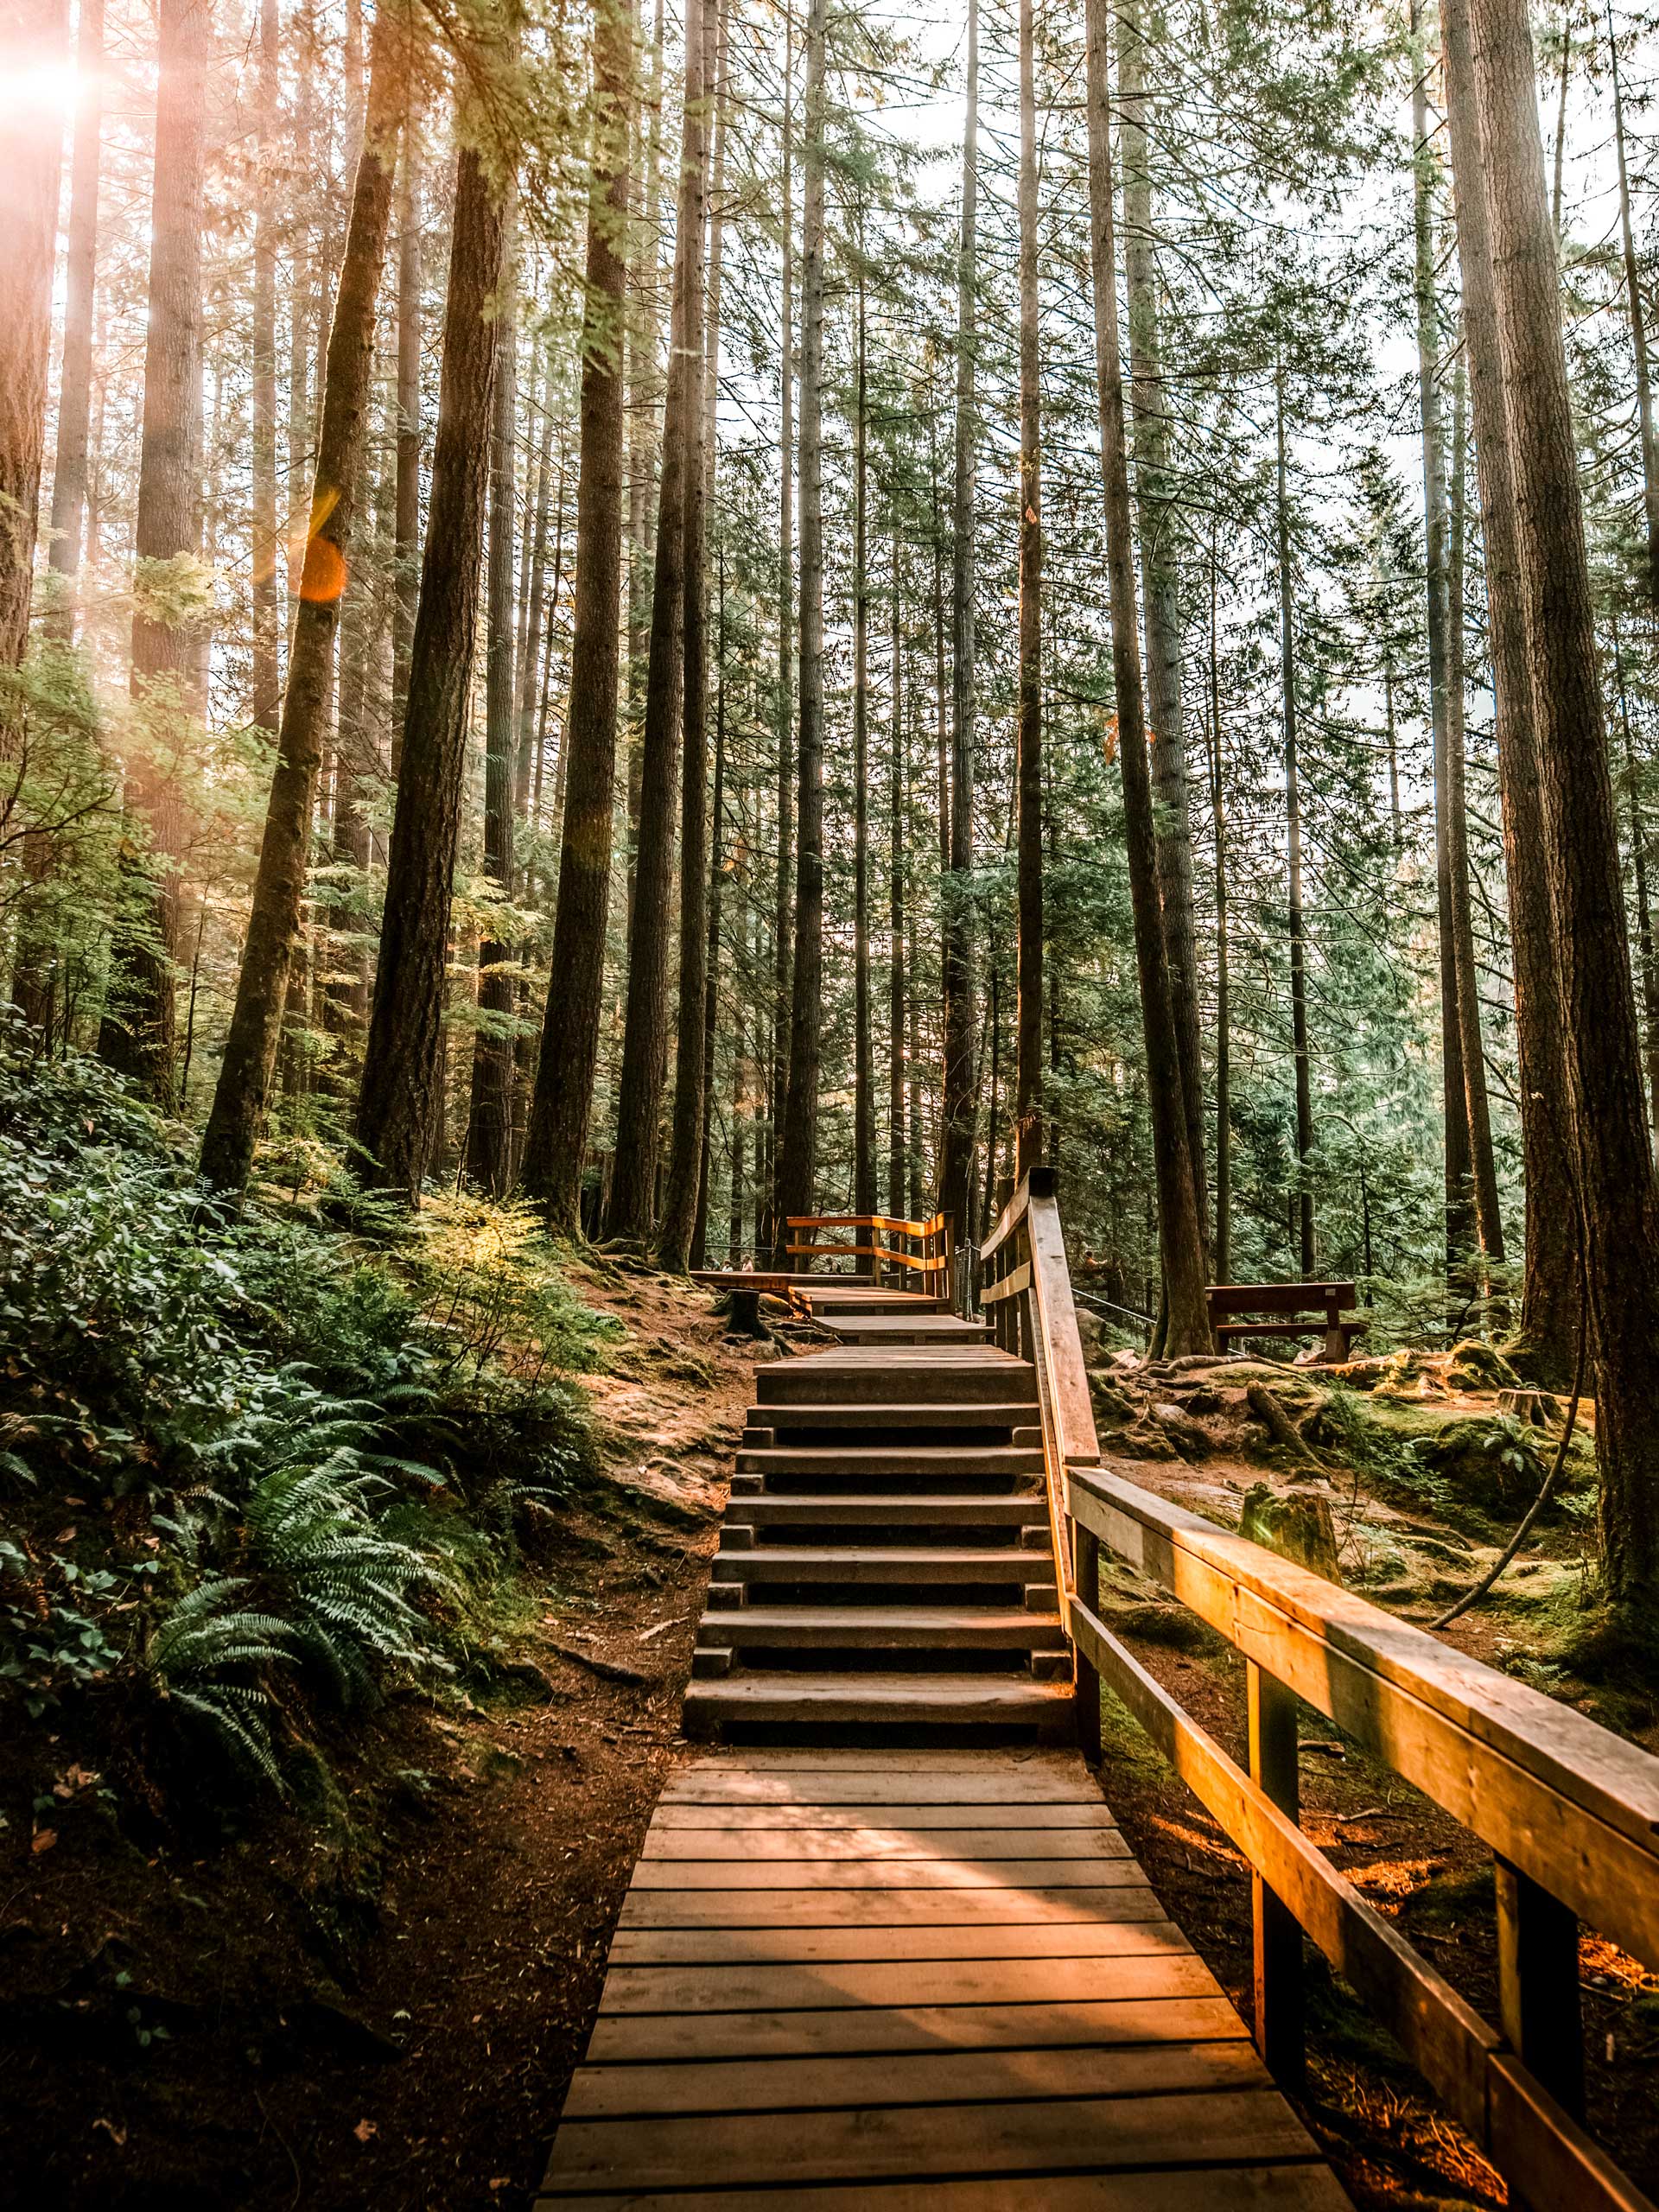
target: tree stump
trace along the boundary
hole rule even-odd
[[[1542,1429],[1559,1427],[1565,1418],[1559,1401],[1553,1392],[1536,1389],[1503,1389],[1497,1393],[1497,1409],[1529,1426]]]

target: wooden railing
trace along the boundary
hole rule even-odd
[[[953,1268],[953,1217],[940,1212],[923,1222],[873,1214],[824,1215],[786,1217],[788,1256],[811,1260],[849,1257],[874,1263],[868,1271],[855,1265],[854,1274],[868,1272],[880,1283],[884,1269],[893,1270],[898,1286],[942,1297],[950,1296]],[[825,1230],[853,1231],[852,1243],[819,1243],[816,1232]]]
[[[1065,1614],[1077,1662],[1079,1727],[1086,1751],[1099,1757],[1099,1687],[1114,1691],[1252,1867],[1256,2041],[1272,2070],[1293,2087],[1303,2069],[1302,1942],[1306,1933],[1370,2008],[1511,2188],[1511,2202],[1543,2212],[1651,2212],[1655,2208],[1585,2133],[1578,1926],[1581,1919],[1651,1970],[1659,1967],[1659,1761],[1567,1707],[1487,1667],[1306,1570],[1141,1488],[1099,1463],[1052,1175],[1033,1171],[987,1241],[987,1302],[998,1342],[1035,1363]],[[1485,1841],[1495,1856],[1499,2025],[1490,2025],[1330,1862],[1299,1827],[1298,1700],[1312,1707]],[[1246,1658],[1249,1770],[1240,1767],[1137,1661],[1101,1618],[1098,1573],[1102,1545],[1194,1611]]]

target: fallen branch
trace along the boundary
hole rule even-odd
[[[550,1648],[558,1656],[585,1669],[604,1680],[629,1687],[647,1688],[653,1686],[656,1678],[630,1666],[583,1652],[573,1647],[554,1643]]]

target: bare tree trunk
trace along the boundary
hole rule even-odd
[[[1465,604],[1466,432],[1465,373],[1460,360],[1454,382],[1449,557],[1446,830],[1460,1045],[1476,1220],[1482,1249],[1488,1262],[1503,1262],[1505,1248],[1491,1131],[1473,925],[1465,786]]]
[[[568,767],[550,984],[523,1166],[524,1186],[544,1207],[551,1227],[574,1236],[581,1229],[581,1195],[599,1043],[612,847],[622,591],[625,324],[627,281],[625,226],[630,199],[629,152],[634,89],[634,20],[632,0],[595,0],[589,198],[582,348],[575,603],[565,747]]]
[[[813,1211],[817,1181],[817,1112],[820,1074],[823,898],[823,582],[822,409],[824,297],[826,42],[827,0],[810,0],[806,41],[804,182],[801,289],[799,700],[796,903],[787,1090],[777,1182],[778,1237],[785,1241],[786,1217]]]
[[[1526,1212],[1521,1340],[1530,1375],[1565,1389],[1573,1372],[1577,1323],[1575,1171],[1566,1113],[1567,1073],[1556,985],[1555,920],[1548,874],[1510,431],[1501,376],[1488,197],[1484,188],[1466,4],[1441,7],[1459,259],[1482,512],[1486,589],[1513,969]]]
[[[1041,414],[1038,264],[1038,202],[1033,0],[1019,0],[1019,35],[1020,145],[1018,177],[1020,409],[1018,687],[1016,750],[1018,930],[1015,1091],[1016,1176],[1020,1177],[1043,1157],[1042,1078],[1044,884],[1042,842]]]
[[[889,786],[889,954],[888,1212],[899,1217],[905,1216],[906,1173],[905,1055],[906,990],[905,926],[905,735],[903,682],[903,633],[899,539],[895,524],[892,547],[891,639],[891,719]]]
[[[779,1184],[782,1126],[786,1103],[793,984],[793,933],[791,892],[793,856],[793,795],[794,639],[791,616],[795,591],[793,530],[794,448],[793,236],[792,162],[794,56],[792,6],[785,0],[785,43],[782,137],[779,376],[780,395],[779,466],[780,480],[778,608],[777,848],[773,922],[773,999],[769,1079],[769,1103],[764,1162],[757,1163],[765,1196],[766,1215],[761,1243],[775,1268],[787,1265]]]
[[[1648,1078],[1649,1109],[1656,1125],[1659,1127],[1659,960],[1656,957],[1649,897],[1648,833],[1643,809],[1634,743],[1630,727],[1621,638],[1615,612],[1612,632],[1616,690],[1619,709],[1626,798],[1630,823],[1632,869],[1637,904],[1637,938]]]
[[[709,1098],[704,1082],[704,1022],[708,975],[709,830],[707,518],[711,489],[714,421],[704,400],[718,357],[718,333],[710,345],[706,323],[704,258],[709,188],[710,105],[717,111],[724,60],[725,10],[721,0],[703,0],[695,203],[696,250],[690,275],[686,334],[690,442],[686,455],[680,943],[674,1107],[658,1251],[663,1267],[676,1272],[687,1267],[696,1231],[700,1166]]]
[[[628,983],[614,1154],[606,1229],[607,1237],[645,1241],[656,1219],[660,1112],[667,1058],[670,902],[673,874],[675,794],[687,690],[702,682],[702,669],[683,665],[701,646],[686,639],[688,516],[702,505],[700,480],[701,302],[704,221],[706,139],[703,114],[706,0],[694,0],[687,13],[684,100],[677,217],[676,257],[645,715],[635,895],[629,942]],[[701,726],[701,694],[691,707]],[[694,959],[702,958],[702,930]]]
[[[526,612],[522,626],[517,686],[518,724],[514,790],[514,808],[519,821],[529,823],[538,727],[546,601],[547,550],[550,531],[552,429],[555,409],[555,378],[553,347],[546,346],[541,400],[542,416],[534,477],[534,489],[525,532],[530,555]]]
[[[433,459],[429,522],[410,662],[401,770],[389,855],[380,948],[355,1132],[372,1178],[416,1204],[442,1130],[443,1020],[454,880],[466,759],[467,702],[475,639],[497,354],[495,311],[503,269],[505,208],[479,152],[463,141],[457,164],[437,435]]]
[[[279,0],[260,0],[257,141],[258,174],[253,259],[251,393],[251,530],[252,637],[251,715],[256,727],[276,731],[282,709],[281,642],[283,604],[277,488],[276,270],[281,197],[276,162],[279,115]]]
[[[1630,195],[1618,48],[1608,6],[1608,46],[1614,102],[1614,116],[1624,269],[1635,372],[1646,531],[1649,597],[1659,609],[1659,430],[1656,429],[1648,346]]]
[[[1164,386],[1149,143],[1150,101],[1147,88],[1147,34],[1143,0],[1124,0],[1118,15],[1124,239],[1135,487],[1145,626],[1147,698],[1152,735],[1150,753],[1158,830],[1159,871],[1187,1135],[1201,1224],[1207,1230],[1208,1205],[1197,948],[1177,571],[1173,556],[1179,518],[1171,471],[1168,403]]]
[[[1172,1355],[1211,1350],[1210,1315],[1204,1294],[1204,1230],[1185,1136],[1185,1104],[1181,1095],[1181,1050],[1177,1043],[1153,810],[1153,772],[1146,755],[1146,703],[1141,688],[1141,650],[1135,613],[1135,557],[1128,486],[1128,435],[1123,423],[1123,365],[1117,332],[1117,243],[1115,233],[1109,74],[1109,0],[1089,0],[1089,245],[1095,290],[1095,370],[1099,385],[1099,455],[1103,485],[1119,752],[1123,774],[1123,812],[1146,1054],[1166,1308],[1165,1347]]]
[[[213,32],[210,0],[162,0],[159,18],[158,78],[143,410],[136,537],[137,560],[162,562],[198,550],[200,541],[201,283],[207,87]],[[163,1106],[172,1106],[175,1090],[175,957],[180,944],[179,885],[172,861],[180,835],[176,792],[167,781],[147,770],[129,776],[127,806],[149,822],[152,858],[127,864],[131,919],[112,944],[110,995],[99,1037],[99,1055]],[[140,606],[132,626],[132,684],[135,698],[184,712],[190,698],[197,655],[192,626],[154,620]]]
[[[70,597],[81,564],[89,474],[89,437],[98,246],[105,0],[80,0],[77,37],[77,88],[73,136],[63,343],[51,515],[50,566],[65,582]],[[65,637],[73,634],[73,607],[68,603],[61,610],[59,626]]]
[[[1623,908],[1614,801],[1605,745],[1578,468],[1562,340],[1554,247],[1545,194],[1530,35],[1523,0],[1471,0],[1478,113],[1488,189],[1499,340],[1517,499],[1520,563],[1533,681],[1546,839],[1555,915],[1557,967],[1593,1335],[1604,1577],[1609,1595],[1623,1606],[1649,1610],[1659,1591],[1659,1203],[1643,1109],[1637,1027]]]
[[[1294,650],[1294,613],[1282,367],[1275,378],[1276,478],[1276,525],[1281,613],[1281,683],[1287,831],[1287,906],[1296,1126],[1297,1184],[1294,1199],[1299,1264],[1304,1280],[1313,1280],[1316,1271],[1314,1211],[1310,1160],[1313,1146],[1302,870],[1299,747]]]
[[[513,888],[513,813],[516,724],[513,586],[517,391],[515,272],[509,246],[497,311],[497,362],[492,428],[486,662],[486,758],[483,872],[488,882],[505,900]],[[514,1046],[510,1027],[515,997],[512,946],[493,931],[478,946],[478,1027],[475,1031],[467,1150],[468,1172],[478,1186],[493,1197],[505,1195],[512,1176]]]
[[[1214,1264],[1218,1284],[1230,1281],[1231,1256],[1230,1003],[1229,886],[1224,793],[1224,766],[1218,659],[1218,561],[1213,526],[1211,546],[1209,664],[1211,772],[1213,819],[1216,896],[1216,1179]]]
[[[372,372],[375,315],[391,213],[397,146],[409,67],[408,22],[389,4],[376,20],[368,116],[355,181],[348,238],[331,332],[312,505],[315,527],[308,541],[273,779],[232,1021],[201,1153],[202,1175],[222,1192],[240,1192],[246,1184],[269,1101],[302,916],[332,659],[350,557]]]
[[[853,709],[855,1006],[854,1211],[860,1214],[875,1214],[874,1115],[869,927],[868,776],[869,668],[868,664],[868,465],[866,325],[861,212],[860,266],[857,287],[855,389],[853,637],[854,674]]]
[[[645,222],[634,245],[635,264],[631,280],[636,298],[628,325],[628,444],[627,697],[626,933],[632,938],[643,768],[643,740],[652,602],[651,520],[652,495],[658,463],[657,410],[661,398],[658,351],[661,243],[659,233],[664,35],[664,0],[655,0],[645,156]]]
[[[399,776],[420,577],[421,334],[422,263],[419,209],[422,143],[412,86],[405,117],[397,198],[398,263],[395,537],[395,588],[393,618],[392,730],[391,771],[394,783]]]
[[[0,171],[0,668],[15,668],[22,658],[29,620],[50,363],[52,293],[61,168],[62,116],[49,99],[27,99],[10,121],[6,159]],[[0,54],[15,82],[24,85],[67,65],[67,0],[17,0],[10,27],[0,37]]]
[[[973,1235],[973,1167],[976,1112],[974,943],[968,880],[973,864],[976,690],[975,664],[977,211],[978,0],[969,0],[962,196],[957,270],[957,308],[952,527],[952,635],[950,867],[944,899],[941,958],[944,1018],[944,1121],[939,1206],[954,1217],[959,1239]]]

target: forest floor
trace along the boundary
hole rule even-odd
[[[0,1829],[0,2204],[277,2212],[527,2207],[598,2001],[610,1935],[655,1798],[678,1749],[680,1701],[737,1434],[753,1394],[753,1345],[728,1340],[705,1300],[647,1273],[573,1262],[569,1288],[626,1330],[590,1376],[600,1472],[556,1517],[523,1582],[508,1665],[445,1698],[401,1696],[336,1759],[331,1801],[190,1845],[125,1841],[72,1745],[32,1733],[0,1746],[0,1796],[37,1791],[35,1825]],[[1426,1620],[1489,1558],[1538,1454],[1497,1411],[1495,1376],[1413,1356],[1332,1388],[1328,1376],[1250,1362],[1182,1374],[1118,1358],[1096,1368],[1103,1451],[1128,1474],[1168,1497],[1234,1524],[1250,1490],[1328,1504],[1344,1580],[1409,1618]],[[1304,1714],[1304,1821],[1313,1837],[1489,2018],[1495,2008],[1491,1854],[1423,1797]],[[1503,2189],[1334,1981],[1315,1974],[1306,2113],[1361,2211],[1503,2203]],[[1159,1892],[1247,2016],[1250,2008],[1249,1872],[1217,1828],[1128,1721],[1109,1722],[1104,1788]],[[1653,1744],[1659,1717],[1642,1688],[1575,1674],[1588,1543],[1578,1463],[1568,1501],[1496,1599],[1451,1631],[1459,1644]],[[1635,1963],[1589,1935],[1582,1954],[1593,2129],[1645,2186],[1659,2183],[1659,1992]],[[1105,1600],[1139,1656],[1236,1756],[1243,1751],[1243,1667],[1217,1637],[1127,1574],[1113,1577]],[[1306,1448],[1275,1445],[1249,1402],[1250,1382],[1271,1388]]]

